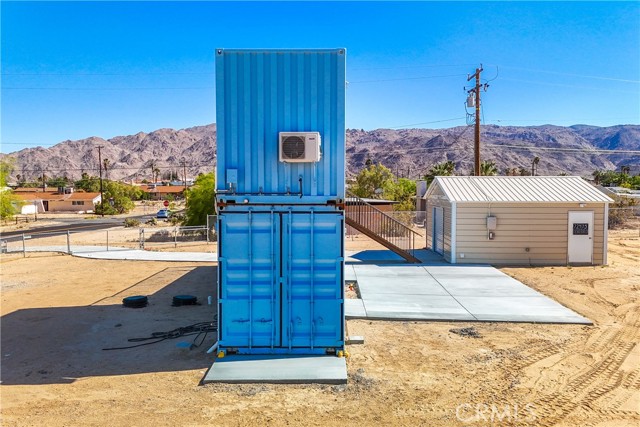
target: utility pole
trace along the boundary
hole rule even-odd
[[[102,169],[102,165],[101,150],[102,146],[98,146],[97,149],[98,149],[99,163],[99,175],[100,181],[101,209],[101,216],[104,217],[104,207],[103,184]]]
[[[41,171],[42,181],[42,191],[45,192],[46,190],[45,172],[45,169],[42,167],[40,167]]]
[[[469,76],[467,81],[469,81],[475,77],[475,87],[469,91],[469,93],[473,92],[475,97],[475,126],[474,159],[474,175],[479,176],[481,175],[480,166],[480,105],[480,90],[481,86],[480,81],[480,77],[483,70],[482,63],[479,68],[477,68],[474,74]],[[485,83],[485,91],[487,86]]]
[[[185,191],[184,195],[186,198],[187,184],[187,180],[186,182],[187,177],[186,172],[186,163],[184,159],[183,159],[181,163],[183,167],[183,174],[184,182],[183,180],[184,187],[184,191]]]

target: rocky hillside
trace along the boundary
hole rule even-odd
[[[216,125],[212,124],[179,130],[162,129],[149,133],[115,137],[107,140],[97,137],[74,141],[64,141],[49,148],[31,148],[8,154],[17,160],[14,178],[19,174],[30,181],[41,175],[42,168],[47,176],[66,176],[76,180],[83,172],[96,175],[98,168],[98,146],[102,147],[102,159],[108,159],[109,167],[105,174],[112,179],[151,179],[153,167],[160,170],[160,176],[175,172],[182,176],[182,161],[187,165],[187,174],[190,178],[198,173],[213,170],[215,163]],[[583,125],[567,127],[552,126],[518,127],[488,125],[481,127],[482,159],[495,161],[501,172],[507,168],[530,168],[534,157],[539,156],[538,174],[567,174],[589,175],[596,169],[618,169],[623,165],[630,165],[636,174],[640,163],[640,155],[594,153],[594,149],[640,150],[640,125],[623,125],[603,128]],[[386,165],[399,175],[414,178],[424,174],[435,163],[450,160],[454,162],[458,173],[468,174],[473,165],[473,127],[455,127],[447,129],[407,129],[401,130],[379,129],[371,131],[347,130],[347,158],[349,175],[355,174],[363,167],[368,159]]]

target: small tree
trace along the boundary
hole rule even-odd
[[[396,181],[390,180],[385,183],[384,188],[384,198],[400,202],[394,205],[394,210],[403,211],[415,210],[414,196],[416,195],[416,182],[405,178],[401,178]]]
[[[11,189],[7,188],[7,179],[13,170],[14,164],[14,160],[10,158],[5,160],[0,160],[0,218],[3,220],[11,219],[16,212],[18,208],[22,203],[15,195]]]
[[[350,189],[356,196],[363,198],[381,198],[386,184],[394,179],[394,175],[389,169],[382,165],[378,164],[375,165],[371,164],[360,172],[356,178],[356,181]]]
[[[126,213],[133,209],[135,205],[132,200],[136,200],[140,198],[143,192],[139,187],[113,181],[104,181],[104,189],[103,187],[104,200],[102,204],[96,205],[95,213],[109,215]]]
[[[186,190],[185,194],[186,200],[185,219],[184,224],[188,226],[205,225],[207,221],[207,215],[211,215],[215,213],[215,177],[213,172],[198,175],[193,186]]]

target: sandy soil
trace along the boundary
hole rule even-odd
[[[638,344],[640,320],[640,237],[637,228],[611,232],[608,267],[506,268],[502,270],[594,321],[594,326],[480,323],[347,321],[348,333],[365,336],[365,344],[350,346],[348,386],[225,385],[198,385],[212,359],[204,351],[214,340],[208,336],[200,347],[190,350],[177,347],[175,342],[192,340],[188,337],[127,350],[102,351],[106,347],[128,345],[127,340],[213,318],[215,307],[206,305],[206,297],[214,292],[215,265],[175,263],[88,260],[53,254],[3,255],[0,264],[2,281],[1,396],[3,426],[137,425],[186,426],[215,425],[316,425],[480,426],[493,425],[566,426],[631,426],[640,424],[640,348]],[[141,310],[124,309],[120,304],[123,297],[138,294],[150,295],[150,306]],[[194,294],[205,304],[191,307],[170,307],[172,294]],[[460,336],[450,329],[474,326],[480,338]],[[347,250],[368,246],[363,239],[347,240]]]

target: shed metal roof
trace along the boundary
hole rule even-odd
[[[429,197],[435,187],[439,186],[450,201],[457,202],[471,202],[536,203],[552,203],[575,202],[579,203],[596,202],[600,203],[613,202],[608,196],[578,176],[438,176],[434,181],[424,197],[425,199]]]

